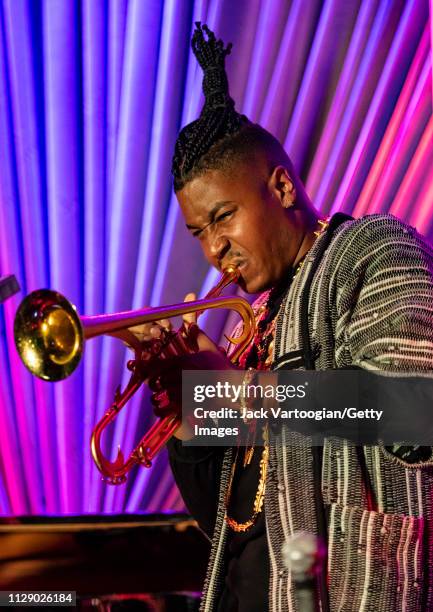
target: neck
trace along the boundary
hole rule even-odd
[[[304,231],[298,252],[291,267],[295,268],[310,250],[316,239],[314,232],[318,230],[318,221],[320,217],[314,208],[309,208],[302,211]]]

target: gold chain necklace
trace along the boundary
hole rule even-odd
[[[253,507],[253,515],[246,521],[241,523],[228,516],[228,505],[231,493],[237,461],[239,450],[239,446],[238,446],[235,459],[232,465],[230,477],[225,497],[225,504],[226,510],[224,518],[229,527],[236,532],[244,532],[251,528],[255,522],[258,515],[262,510],[266,485],[266,479],[268,466],[269,452],[269,446],[268,427],[266,424],[263,429],[263,434],[264,446],[260,462],[260,476]]]

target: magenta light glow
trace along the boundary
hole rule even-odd
[[[237,1],[106,0],[19,2],[4,0],[0,7],[0,274],[15,273],[23,290],[0,307],[0,514],[61,514],[182,510],[183,505],[170,473],[165,452],[158,455],[152,470],[135,469],[127,484],[115,489],[103,483],[89,453],[90,432],[111,403],[116,386],[127,384],[127,348],[108,337],[87,343],[83,364],[69,380],[54,385],[33,379],[19,360],[13,344],[13,318],[20,299],[31,290],[48,286],[64,293],[85,315],[180,302],[189,291],[204,295],[219,275],[206,264],[198,244],[186,231],[172,189],[170,171],[172,150],[179,128],[196,117],[202,105],[201,72],[188,46],[195,21],[202,21],[235,46],[227,62],[231,91],[239,109],[274,133],[285,144],[317,207],[325,213],[342,209],[356,216],[373,212],[391,212],[414,225],[429,238],[433,238],[432,18],[427,0],[390,2],[386,0]],[[119,444],[126,455],[154,420],[146,390],[129,404],[104,439],[106,453],[114,458]],[[204,315],[200,324],[219,342],[234,317]]]

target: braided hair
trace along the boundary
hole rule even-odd
[[[205,102],[198,119],[185,126],[181,131],[176,142],[172,165],[175,192],[181,190],[188,182],[210,170],[220,170],[229,175],[238,163],[250,163],[256,155],[265,155],[270,170],[279,164],[285,165],[294,181],[296,175],[291,161],[281,144],[272,134],[257,124],[253,123],[244,115],[238,113],[235,109],[235,104],[229,93],[229,89],[225,66],[225,58],[231,52],[232,44],[225,48],[222,40],[217,40],[213,32],[208,27],[197,22],[191,43],[193,51],[204,73],[203,86]]]
[[[230,137],[241,131],[244,126],[252,125],[246,116],[238,113],[235,109],[235,104],[229,93],[228,81],[225,69],[225,58],[230,53],[232,46],[230,42],[226,48],[221,40],[217,40],[214,33],[205,25],[201,26],[201,22],[196,22],[196,26],[191,43],[194,54],[204,73],[202,89],[205,97],[205,102],[198,119],[187,125],[182,129],[177,139],[173,158],[172,169],[175,191],[179,190],[196,175],[207,169],[215,168],[216,158],[222,157],[212,150],[216,143],[229,145]],[[208,36],[205,40],[204,32]]]

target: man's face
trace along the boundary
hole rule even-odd
[[[176,194],[189,231],[200,240],[204,254],[211,264],[221,270],[229,264],[238,266],[241,276],[239,283],[243,289],[250,293],[262,291],[275,285],[283,279],[289,267],[295,259],[302,237],[294,214],[283,207],[278,182],[259,168],[241,166],[231,177],[218,170],[209,171],[186,184],[184,188]]]

